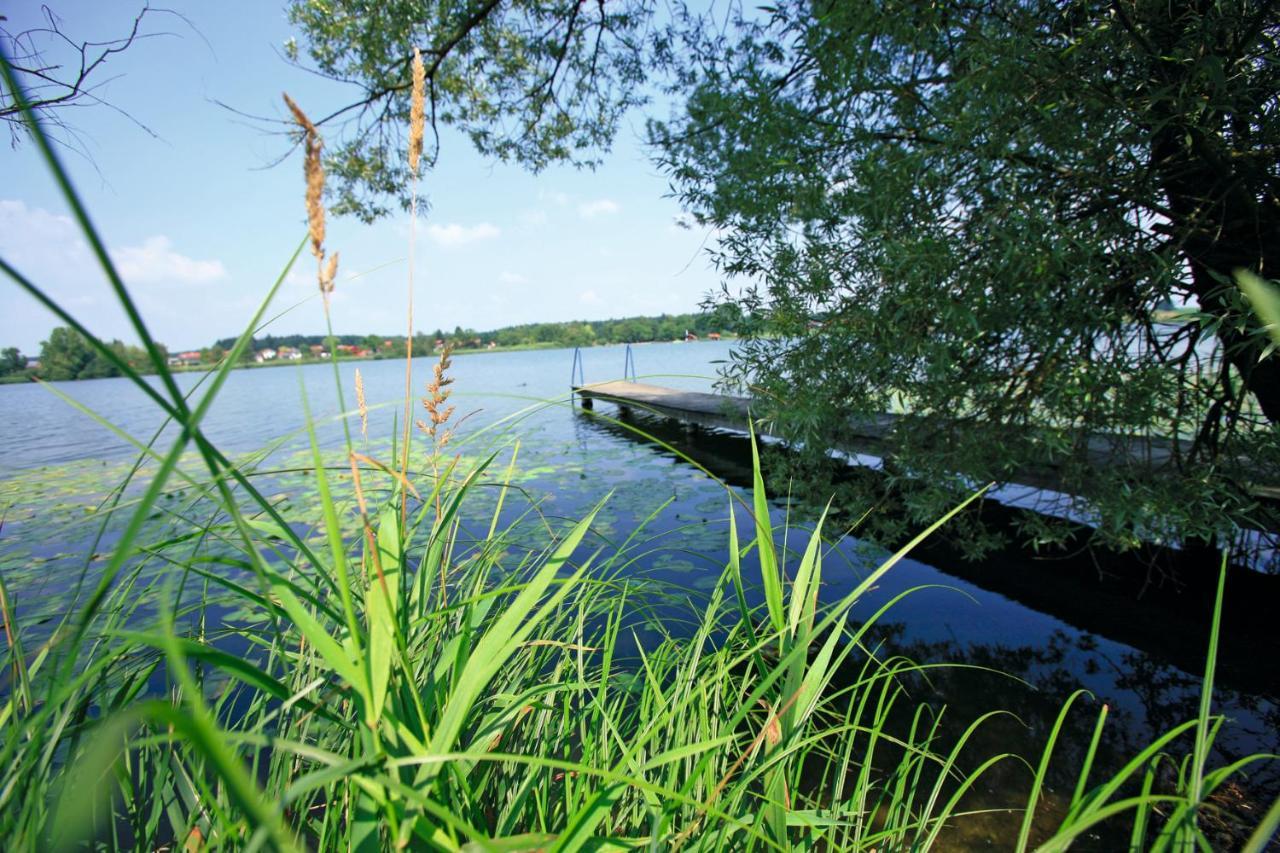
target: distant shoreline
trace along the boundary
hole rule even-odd
[[[542,343],[460,349],[452,351],[451,357],[482,354],[576,348],[573,346],[552,342]],[[268,368],[332,363],[332,358],[314,358],[309,356],[299,359],[275,359],[258,362],[248,362],[235,365],[231,370]],[[669,343],[699,343],[716,342],[705,339],[694,341],[640,341],[628,343],[597,343],[577,345],[586,348],[632,345],[636,346]],[[38,380],[38,374],[28,371],[0,377],[0,385],[28,384]],[[361,363],[404,360],[402,356],[369,356],[360,358],[342,357],[337,360],[342,363]],[[207,372],[217,368],[217,363],[206,365],[169,366],[171,373]],[[430,353],[414,354],[415,358],[437,357],[440,351],[436,350]],[[720,341],[737,340],[737,335],[721,335]],[[90,379],[54,380],[65,382],[93,381]],[[93,379],[122,378],[116,377],[95,377]],[[141,375],[157,375],[153,373],[145,373]]]

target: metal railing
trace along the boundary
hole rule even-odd
[[[570,378],[571,400],[575,400],[578,395],[575,390],[585,385],[584,362],[580,347],[575,347],[574,352]],[[633,383],[637,381],[637,375],[634,352],[631,343],[627,343],[624,353],[624,363],[623,380]]]
[[[571,372],[570,384],[571,390],[585,384],[583,369],[583,362],[580,347],[575,347]]]

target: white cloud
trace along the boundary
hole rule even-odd
[[[501,230],[489,223],[481,223],[471,226],[466,226],[456,223],[450,223],[445,225],[433,224],[429,225],[427,231],[431,240],[443,247],[454,247],[497,237]]]
[[[599,199],[591,201],[585,202],[578,205],[578,211],[581,216],[588,219],[603,215],[609,215],[617,213],[620,209],[619,205],[615,202],[609,199]]]
[[[548,200],[559,206],[565,206],[569,203],[570,199],[568,195],[562,192],[551,192],[540,190],[537,197],[541,200]]]
[[[218,280],[226,276],[226,271],[220,260],[197,260],[173,251],[171,241],[163,235],[148,237],[140,246],[128,246],[112,250],[111,254],[123,279],[127,282],[144,283],[169,283],[200,284]]]
[[[40,208],[30,208],[22,200],[0,200],[0,253],[21,268],[30,267],[34,272],[47,274],[48,267],[56,267],[72,276],[90,274],[96,264],[77,226],[69,217]],[[147,238],[141,245],[112,248],[110,252],[119,272],[127,284],[167,283],[204,283],[226,277],[226,271],[221,261],[194,259],[174,251],[169,237],[158,235]]]
[[[602,299],[595,290],[589,289],[580,293],[579,298],[583,304],[592,305],[598,305],[602,303]]]
[[[525,276],[518,273],[507,271],[502,271],[499,276],[499,280],[505,284],[526,284],[528,280]]]
[[[548,220],[548,215],[545,210],[535,209],[523,211],[519,216],[519,220],[522,224],[535,227],[547,224]]]
[[[0,200],[0,254],[20,269],[39,266],[55,259],[60,266],[73,261],[87,263],[91,261],[87,246],[74,222],[67,216],[52,213],[42,208],[29,208],[22,200]]]

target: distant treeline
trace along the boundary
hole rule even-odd
[[[739,318],[736,306],[725,306],[711,312],[624,318],[608,320],[526,324],[485,331],[455,327],[450,333],[442,329],[415,333],[413,347],[416,354],[430,354],[440,342],[452,343],[456,349],[571,346],[677,340],[693,335],[704,338],[713,334],[736,334]],[[0,381],[15,381],[35,376],[50,381],[97,378],[120,375],[113,363],[95,352],[77,332],[67,327],[57,327],[42,344],[35,361],[12,347],[0,349]],[[364,357],[397,357],[405,354],[405,335],[344,335],[335,336],[338,347],[351,348]],[[268,350],[297,349],[304,358],[313,358],[311,347],[329,347],[326,335],[293,335],[257,336],[241,358],[246,362],[255,361],[255,354]],[[235,338],[222,338],[210,346],[173,356],[160,344],[161,354],[174,365],[211,365],[219,362],[235,343]],[[126,363],[139,373],[153,373],[151,361],[141,348],[113,340],[109,346]]]
[[[69,327],[56,327],[50,334],[48,340],[42,342],[38,360],[33,361],[13,346],[0,351],[0,381],[14,381],[34,376],[51,381],[99,378],[121,375],[119,371],[111,361],[93,349],[81,335]],[[117,339],[107,345],[118,358],[139,373],[152,372],[149,356],[141,347],[127,345]]]
[[[711,312],[622,318],[609,320],[536,323],[505,327],[490,331],[479,331],[458,326],[450,332],[439,328],[431,333],[419,332],[414,335],[414,352],[431,352],[437,341],[450,342],[458,349],[488,348],[491,344],[498,347],[542,346],[570,346],[676,340],[682,340],[690,333],[702,337],[715,333],[732,334],[737,331],[738,313],[731,308]],[[343,346],[357,346],[379,355],[403,355],[405,336],[401,335],[336,335],[336,343]],[[325,335],[266,335],[254,338],[253,349],[258,350],[286,347],[304,350],[316,345],[326,345],[328,340]],[[234,337],[215,341],[215,347],[228,350],[235,342]]]

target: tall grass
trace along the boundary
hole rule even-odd
[[[0,836],[6,849],[128,848],[417,849],[924,849],[945,843],[972,820],[1001,821],[1009,846],[1058,850],[1089,833],[1121,824],[1133,849],[1202,849],[1211,843],[1204,824],[1220,787],[1264,755],[1212,767],[1211,744],[1223,720],[1212,715],[1213,670],[1223,589],[1219,588],[1199,716],[1157,738],[1117,772],[1093,779],[1105,706],[1069,800],[1047,811],[1045,783],[1059,734],[1078,697],[1067,700],[1038,760],[970,752],[969,743],[1002,712],[981,716],[945,741],[938,711],[913,703],[908,686],[925,665],[881,653],[868,642],[876,618],[854,621],[850,611],[895,563],[964,506],[938,520],[838,601],[823,601],[824,522],[815,524],[798,554],[779,546],[758,462],[749,501],[728,490],[727,560],[708,596],[678,598],[628,571],[637,551],[648,546],[643,523],[613,546],[592,533],[599,508],[531,543],[514,508],[515,447],[497,446],[476,457],[445,456],[439,438],[447,362],[433,376],[429,457],[411,469],[407,432],[385,462],[356,451],[346,430],[351,493],[337,492],[313,422],[307,422],[319,517],[282,512],[202,432],[201,423],[301,248],[301,244],[222,365],[210,374],[198,399],[187,399],[157,355],[158,388],[116,364],[180,429],[167,452],[145,444],[142,495],[107,508],[121,530],[106,565],[46,642],[27,648],[19,600],[0,582],[8,680],[0,717]],[[149,540],[147,521],[174,476],[187,477],[206,501],[207,513],[180,519],[164,540]],[[1025,809],[981,815],[970,804],[992,767],[1025,763]],[[25,111],[32,136],[91,246],[102,242],[34,114]],[[102,357],[118,362],[110,347],[2,258],[0,268],[21,288],[83,333]],[[125,285],[104,249],[97,256],[144,347],[159,353]],[[474,540],[462,531],[463,512],[482,487],[498,490],[486,535]],[[1261,850],[1280,819],[1274,806],[1247,843]],[[197,480],[177,463],[193,447],[206,472]],[[658,600],[683,611],[679,630],[656,615]],[[0,66],[14,102],[27,104],[6,60]]]

